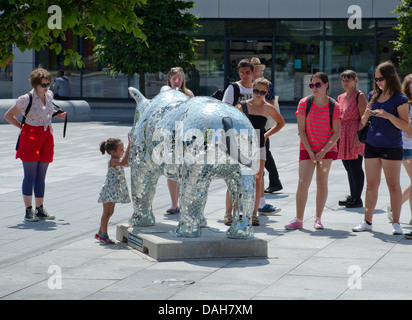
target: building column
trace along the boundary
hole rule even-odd
[[[30,74],[35,67],[35,52],[33,49],[29,50],[26,50],[23,52],[13,45],[13,52],[14,56],[13,63],[13,75],[12,98],[17,99],[21,95],[26,93],[32,89],[29,80]]]

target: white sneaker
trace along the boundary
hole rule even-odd
[[[352,231],[357,232],[367,231],[371,231],[372,229],[372,225],[367,224],[366,221],[362,221],[361,223],[356,226],[352,228]]]
[[[399,224],[400,223],[393,223],[393,232],[392,230],[393,235],[402,235],[403,233],[403,231]]]

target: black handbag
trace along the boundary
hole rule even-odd
[[[363,128],[357,131],[357,135],[360,142],[365,144],[366,142],[367,135],[369,127],[370,127],[371,122],[370,118]]]

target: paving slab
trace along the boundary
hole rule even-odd
[[[45,205],[49,212],[56,216],[56,220],[31,223],[23,221],[24,211],[21,193],[22,173],[21,161],[15,159],[14,148],[18,130],[10,125],[0,125],[0,150],[2,165],[0,172],[0,299],[8,300],[55,299],[73,300],[128,299],[159,302],[163,304],[167,300],[177,303],[189,300],[201,301],[205,304],[217,300],[268,300],[313,299],[322,300],[411,299],[412,283],[410,273],[412,241],[391,234],[392,228],[387,218],[386,208],[389,203],[389,196],[383,174],[372,232],[354,233],[351,228],[363,220],[363,208],[346,209],[336,204],[349,193],[346,172],[340,160],[333,163],[329,178],[329,193],[322,219],[325,230],[315,230],[313,226],[316,188],[314,180],[310,186],[304,221],[304,230],[288,231],[283,228],[295,215],[295,205],[298,176],[298,139],[296,123],[290,120],[282,130],[271,138],[271,147],[283,186],[283,190],[266,196],[267,202],[283,208],[277,216],[259,216],[261,225],[254,228],[255,237],[267,243],[267,257],[226,258],[204,257],[195,259],[185,258],[173,261],[159,261],[119,241],[111,246],[100,244],[93,237],[99,226],[102,210],[101,204],[97,203],[98,194],[105,178],[108,157],[100,154],[99,143],[110,137],[118,137],[126,141],[132,122],[110,122],[108,111],[104,122],[97,121],[69,123],[65,139],[61,135],[63,123],[53,124],[55,135],[55,159],[47,172]],[[225,229],[223,222],[226,186],[222,180],[214,180],[211,184],[204,215],[210,228]],[[179,216],[164,214],[171,204],[166,179],[161,177],[157,185],[153,205],[157,223],[177,226]],[[132,204],[118,204],[109,224],[109,235],[115,239],[118,224],[126,224],[133,212]],[[402,208],[401,223],[404,232],[410,232],[411,211],[407,202]],[[401,184],[403,189],[409,185],[409,178],[402,167]],[[350,283],[354,278],[360,286],[351,289]],[[285,118],[292,118],[294,109],[281,111],[290,114]],[[126,169],[126,178],[130,187],[130,169]]]

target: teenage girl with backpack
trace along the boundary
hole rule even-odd
[[[296,216],[285,228],[289,230],[299,229],[303,228],[303,221],[305,208],[308,197],[308,190],[315,170],[316,168],[316,182],[317,186],[316,203],[316,215],[314,223],[314,229],[323,229],[321,218],[328,194],[328,177],[332,161],[337,159],[337,141],[340,135],[340,125],[341,114],[339,105],[335,103],[331,118],[329,105],[333,101],[328,97],[329,85],[329,80],[327,74],[319,72],[314,74],[311,78],[309,86],[312,90],[313,94],[313,101],[308,114],[307,113],[308,98],[312,99],[312,96],[306,97],[300,100],[296,113],[300,140],[299,169],[299,177],[298,188],[296,194]]]

